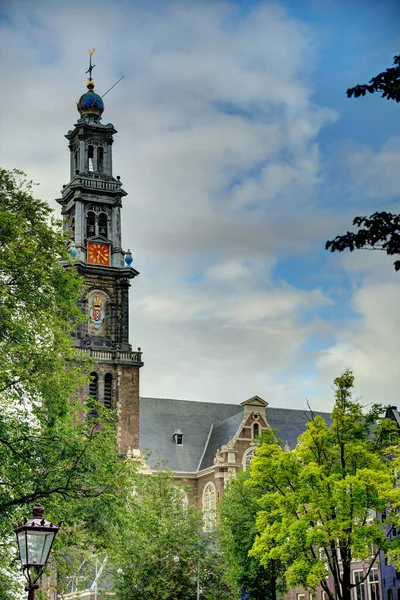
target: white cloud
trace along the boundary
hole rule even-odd
[[[341,218],[339,213],[323,211],[315,198],[323,174],[317,140],[320,129],[338,118],[333,110],[315,105],[312,100],[313,74],[317,53],[313,32],[276,4],[263,3],[244,14],[225,2],[171,2],[98,2],[95,7],[83,3],[21,2],[16,5],[11,24],[2,31],[0,52],[8,57],[1,66],[3,84],[0,105],[2,132],[1,157],[3,166],[21,168],[41,184],[41,195],[51,201],[68,180],[69,158],[65,134],[77,117],[74,104],[84,89],[87,49],[96,46],[94,77],[97,91],[103,92],[123,74],[126,78],[105,97],[104,123],[112,121],[120,132],[114,144],[114,175],[120,175],[129,194],[123,203],[123,244],[131,247],[142,275],[133,282],[131,293],[131,342],[143,346],[145,365],[142,374],[143,395],[238,402],[257,393],[275,405],[304,406],[303,390],[310,374],[297,369],[316,355],[304,349],[310,336],[330,329],[315,313],[330,302],[319,287],[306,291],[273,279],[273,269],[280,258],[299,255],[325,236]],[[330,393],[331,372],[343,359],[333,360],[328,352],[321,362],[321,375],[329,371],[322,396]],[[350,322],[342,336],[351,354]],[[346,354],[338,344],[331,349],[332,356]],[[373,319],[374,309],[363,307],[367,320]]]

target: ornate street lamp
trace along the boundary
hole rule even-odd
[[[48,560],[49,554],[55,537],[60,527],[61,523],[57,526],[44,519],[44,508],[37,504],[33,509],[33,513],[32,518],[24,520],[24,524],[19,526],[14,525],[14,530],[16,534],[18,543],[20,556],[23,569],[28,582],[24,590],[28,591],[28,600],[34,600],[35,590],[39,588],[38,581]],[[33,569],[35,573],[31,576],[30,569]]]

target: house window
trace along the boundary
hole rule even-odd
[[[322,591],[321,596],[321,600],[328,600],[328,594],[324,591]]]
[[[96,221],[96,217],[94,212],[90,210],[87,214],[86,232],[86,236],[87,238],[91,237],[95,235]]]
[[[112,407],[112,375],[108,373],[105,375],[104,382],[104,405],[107,409]]]
[[[259,425],[258,423],[254,423],[253,426],[253,438],[257,437],[259,434]]]
[[[98,396],[98,377],[96,373],[92,372],[90,375],[89,392],[89,396],[97,400]]]
[[[99,220],[99,235],[107,238],[108,233],[108,229],[107,216],[105,213],[100,213]]]
[[[393,600],[393,593],[391,589],[388,589],[387,594],[387,599],[389,600]]]
[[[378,570],[379,569],[375,568],[370,571],[368,578],[369,590],[369,600],[379,600],[379,591],[378,574]]]
[[[354,571],[353,574],[354,582],[357,586],[353,588],[353,600],[366,600],[365,597],[365,587],[363,579],[364,575],[363,571]]]
[[[216,524],[216,492],[215,487],[213,483],[208,483],[205,488],[203,494],[203,529],[206,531],[211,531],[215,528]]]
[[[303,593],[298,593],[297,596],[297,600],[305,600],[305,594]]]

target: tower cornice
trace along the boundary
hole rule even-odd
[[[87,123],[81,120],[74,124],[74,130],[69,130],[65,136],[69,141],[73,140],[76,136],[83,135],[89,135],[92,133],[99,133],[103,135],[108,133],[111,136],[110,143],[113,143],[112,136],[118,133],[113,124],[109,123],[106,125],[99,123]]]
[[[56,200],[59,204],[63,205],[72,200],[92,201],[102,196],[112,199],[112,204],[115,204],[115,200],[128,195],[122,188],[122,183],[113,177],[95,177],[86,173],[77,173],[74,177],[62,190],[62,198]],[[87,195],[89,194],[95,195],[93,198]],[[119,200],[119,205],[122,203]]]

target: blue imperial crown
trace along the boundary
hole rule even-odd
[[[86,85],[89,91],[82,95],[77,104],[77,109],[81,115],[95,115],[100,117],[104,110],[104,104],[102,99],[99,95],[94,92],[94,80],[89,80]]]

